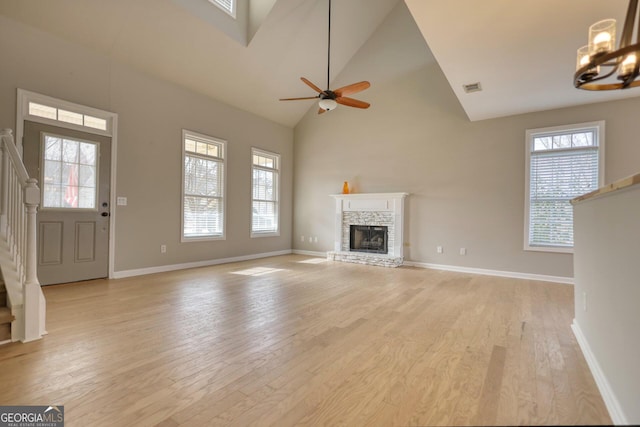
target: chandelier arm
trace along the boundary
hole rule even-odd
[[[621,39],[620,48],[622,48],[630,45],[632,41],[634,26],[638,3],[638,0],[630,0],[623,28]]]
[[[615,73],[618,68],[613,66],[610,71],[606,74],[600,75],[586,79],[581,78],[583,74],[576,73],[574,80],[574,86],[578,88],[582,86],[583,84],[596,82],[600,80],[603,80],[610,77]],[[585,70],[585,72],[589,70]]]
[[[579,87],[581,89],[592,91],[614,90],[621,89],[625,88],[624,83],[597,84],[586,83],[575,87]],[[640,86],[640,81],[634,81],[626,86],[628,88],[636,87]]]

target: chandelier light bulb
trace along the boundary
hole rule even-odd
[[[636,55],[637,54],[629,54],[623,61],[620,67],[619,77],[625,77],[631,74],[633,71],[636,65],[637,60]]]
[[[616,19],[604,19],[592,25],[589,30],[589,39],[590,41],[589,46],[590,54],[593,55],[601,54],[613,51],[615,47],[616,27]]]

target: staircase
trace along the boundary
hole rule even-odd
[[[12,314],[10,309],[7,306],[7,298],[6,289],[4,283],[0,281],[0,344],[10,342],[11,338],[11,322],[15,320],[15,318]]]
[[[0,344],[17,341],[25,342],[39,339],[46,333],[45,328],[46,302],[37,277],[36,213],[40,200],[40,192],[35,179],[29,178],[13,138],[12,131],[8,129],[0,130],[0,270],[2,277],[0,288]]]

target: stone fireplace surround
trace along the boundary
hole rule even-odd
[[[334,251],[327,252],[327,258],[331,260],[389,267],[400,267],[403,263],[403,247],[404,201],[408,193],[363,193],[361,194],[340,194],[331,196],[336,200],[334,246]],[[388,254],[380,254],[349,251],[350,225],[372,225],[388,227]]]

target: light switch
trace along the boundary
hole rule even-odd
[[[117,197],[117,205],[120,206],[127,206],[127,197]]]

